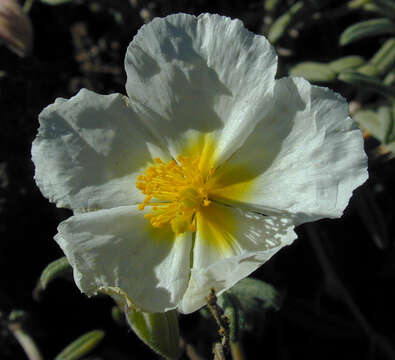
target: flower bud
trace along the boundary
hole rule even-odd
[[[19,56],[23,57],[29,54],[32,48],[33,38],[33,29],[30,20],[16,0],[0,0],[0,44],[3,43],[11,50]]]

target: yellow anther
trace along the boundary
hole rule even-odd
[[[201,207],[209,206],[211,202],[208,198],[208,189],[207,185],[209,177],[214,173],[214,169],[210,169],[209,173],[204,176],[199,167],[200,157],[190,157],[179,155],[177,158],[178,163],[173,159],[168,162],[165,162],[158,158],[154,158],[154,165],[147,168],[145,174],[137,177],[136,187],[146,196],[143,202],[138,206],[139,210],[143,210],[147,206],[152,206],[152,212],[143,216],[150,221],[153,227],[159,228],[169,224],[176,235],[181,234],[187,231],[196,231],[196,225],[195,214],[199,211]],[[150,201],[155,198],[155,202]]]

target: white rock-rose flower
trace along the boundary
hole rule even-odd
[[[142,27],[129,46],[125,61],[128,97],[119,94],[101,95],[84,89],[69,100],[59,98],[40,113],[40,129],[31,151],[36,168],[35,179],[44,196],[61,207],[72,208],[74,215],[60,224],[55,238],[73,267],[76,284],[87,296],[103,291],[145,311],[160,312],[176,308],[183,313],[192,312],[203,306],[210,287],[220,294],[259,267],[280,249],[295,239],[294,226],[307,221],[341,216],[354,189],[367,179],[367,162],[360,131],[348,114],[347,102],[340,96],[328,89],[311,85],[302,78],[286,78],[275,80],[277,59],[274,50],[265,38],[247,31],[239,20],[207,14],[196,17],[184,13],[156,19]]]

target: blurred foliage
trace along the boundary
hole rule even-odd
[[[59,353],[55,358],[55,360],[78,360],[85,356],[85,355],[93,350],[100,342],[103,338],[105,334],[102,330],[93,330],[81,336],[70,344]]]
[[[341,18],[351,13],[358,13],[359,17],[368,17],[368,20],[358,21],[345,27],[339,36],[338,43],[342,48],[358,42],[365,42],[372,37],[376,39],[376,52],[365,60],[364,54],[354,53],[346,57],[336,59],[329,55],[328,61],[303,61],[290,66],[289,74],[293,76],[301,76],[313,82],[320,83],[331,83],[344,82],[351,88],[344,91],[352,91],[354,100],[351,114],[365,132],[366,137],[373,136],[380,143],[371,152],[377,155],[388,154],[391,158],[395,149],[395,140],[391,134],[395,123],[395,114],[393,110],[395,102],[395,36],[395,2],[391,0],[354,0],[347,2],[336,8],[326,6],[328,2],[319,2],[319,6],[313,1],[300,1],[291,6],[285,13],[278,17],[266,31],[270,39],[275,43],[280,39],[302,31],[307,31],[316,23],[305,19],[328,19],[332,17]],[[303,20],[298,20],[302,10],[304,14]]]

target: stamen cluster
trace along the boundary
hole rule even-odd
[[[202,207],[209,206],[211,202],[208,197],[207,181],[214,171],[211,171],[204,177],[199,167],[200,158],[196,157],[178,156],[177,161],[173,160],[165,162],[158,158],[154,159],[155,164],[147,168],[145,175],[139,175],[136,186],[146,196],[144,200],[139,206],[139,210],[143,210],[147,206],[152,206],[152,212],[144,216],[149,219],[153,227],[157,228],[161,228],[169,224],[176,235],[189,231],[196,231],[196,212]]]

